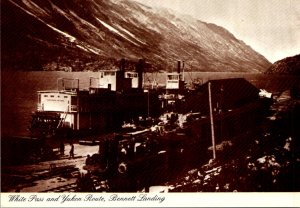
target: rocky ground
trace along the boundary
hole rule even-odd
[[[236,191],[240,192],[275,191],[300,191],[300,182],[298,177],[296,177],[300,172],[300,163],[299,154],[296,158],[289,146],[290,145],[290,138],[288,138],[284,146],[276,145],[271,147],[268,140],[272,139],[269,134],[266,136],[247,145],[250,149],[244,151],[240,156],[228,159],[224,161],[223,159],[218,159],[207,164],[199,168],[191,170],[185,175],[174,182],[168,184],[169,192],[229,192]]]
[[[276,98],[274,103],[271,107],[272,114],[267,118],[263,133],[251,138],[247,137],[241,142],[232,142],[224,148],[219,149],[216,160],[210,160],[209,163],[198,168],[193,169],[177,179],[166,184],[169,192],[249,192],[300,191],[300,180],[298,176],[300,173],[300,158],[299,131],[296,126],[299,122],[300,99],[292,99],[288,91]]]

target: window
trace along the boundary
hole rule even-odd
[[[178,80],[179,78],[179,76],[177,75],[168,75],[168,80]]]
[[[138,76],[138,74],[133,72],[127,72],[126,74],[126,78],[137,78]]]
[[[104,72],[104,76],[115,76],[115,72],[107,71],[108,72]]]
[[[49,96],[53,98],[54,96],[55,95],[51,95]]]
[[[39,93],[38,98],[38,103],[41,103],[41,95]]]
[[[64,96],[64,98],[68,98],[68,96]]]
[[[44,97],[48,97],[48,95],[44,95]]]
[[[178,83],[178,80],[168,80],[168,83]]]

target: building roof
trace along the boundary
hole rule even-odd
[[[41,94],[41,93],[45,94],[43,93],[50,93],[55,94],[53,93],[58,94],[63,94],[76,95],[77,93],[76,91],[66,90],[44,90],[40,91],[37,91],[37,93]]]
[[[246,104],[256,100],[259,98],[259,89],[243,78],[231,78],[233,79],[228,79],[210,80],[211,85],[211,89],[212,103],[213,108],[232,109],[240,107]],[[208,112],[209,107],[208,90],[208,82],[206,82],[197,89],[185,97],[185,101],[184,108],[186,111],[201,112]]]

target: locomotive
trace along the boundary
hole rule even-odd
[[[99,142],[99,151],[91,156],[88,155],[83,168],[89,174],[82,176],[79,180],[79,184],[85,184],[81,180],[90,180],[87,175],[95,177],[97,181],[109,180],[110,186],[110,191],[135,191],[141,188],[146,187],[154,183],[160,183],[166,175],[168,158],[163,146],[159,144],[156,134],[149,129],[145,129],[143,130],[129,133],[119,134],[115,134],[113,137],[104,139]],[[83,188],[79,185],[79,189],[83,192]],[[88,191],[93,190],[93,187],[89,187]]]
[[[116,134],[110,138],[99,141],[99,149],[98,153],[92,155],[88,155],[83,169],[87,171],[86,175],[80,176],[78,186],[80,191],[93,191],[94,187],[81,187],[85,180],[90,182],[90,177],[96,178],[96,181],[109,181],[110,189],[105,191],[111,191],[115,192],[120,191],[136,191],[144,188],[148,188],[153,185],[160,185],[164,182],[171,179],[193,165],[199,164],[199,162],[204,161],[207,151],[208,144],[204,144],[199,138],[194,135],[190,128],[190,122],[194,122],[199,118],[200,114],[188,114],[185,119],[189,125],[184,124],[180,127],[178,124],[178,118],[173,116],[177,114],[170,114],[167,122],[155,125],[148,129],[133,132]]]

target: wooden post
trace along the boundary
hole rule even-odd
[[[149,95],[150,91],[149,93],[150,89],[148,89],[147,92],[147,115],[149,119],[150,115],[150,100],[149,96],[151,95]]]
[[[184,81],[184,67],[185,65],[183,60],[182,73],[182,81]]]
[[[215,143],[214,128],[213,116],[212,107],[211,91],[211,84],[212,83],[208,82],[208,86],[209,102],[209,106],[210,116],[211,132],[212,141],[213,153],[213,159],[216,159],[216,148]]]

